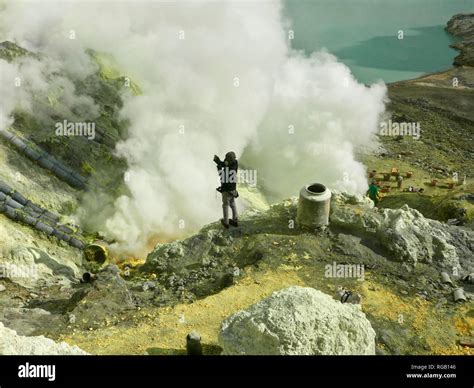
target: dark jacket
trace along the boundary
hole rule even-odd
[[[220,178],[221,182],[221,190],[219,191],[226,192],[230,192],[236,190],[237,185],[238,161],[234,160],[233,162],[229,162],[225,160],[223,161],[217,160],[216,163]]]

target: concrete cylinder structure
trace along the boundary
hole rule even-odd
[[[455,302],[465,302],[467,301],[466,297],[464,293],[464,289],[460,287],[453,290],[453,297]]]
[[[441,275],[440,273],[442,283],[447,284],[453,285],[451,284],[453,284],[448,273],[446,272],[441,272]]]
[[[329,224],[329,217],[331,193],[327,187],[319,183],[313,183],[302,188],[300,191],[297,213],[297,223],[299,227],[318,228],[325,226]]]

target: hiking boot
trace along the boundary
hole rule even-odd
[[[238,227],[238,222],[239,221],[230,219],[229,222],[229,224],[235,227]]]
[[[229,224],[227,222],[227,225],[223,219],[220,220],[220,221],[222,225],[223,225],[225,229],[228,229],[229,228]]]

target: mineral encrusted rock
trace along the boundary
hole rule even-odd
[[[10,329],[6,327],[0,322],[0,355],[86,355],[88,354],[77,346],[72,346],[64,342],[58,343],[50,339],[43,336],[26,337],[18,335],[15,330]]]
[[[373,205],[367,204],[365,199],[357,198],[350,199],[339,193],[335,193],[331,207],[332,211],[330,219],[332,225],[340,228],[349,234],[367,238],[378,243],[392,259],[402,262],[411,267],[415,266],[420,262],[434,265],[439,268],[452,270],[456,267],[460,272],[469,271],[474,265],[474,233],[469,230],[445,224],[438,221],[426,218],[418,211],[410,208],[406,205],[398,209],[374,209]]]
[[[336,301],[329,296],[315,289],[295,286],[275,292],[269,297],[253,305],[246,310],[237,312],[223,321],[219,337],[219,342],[224,354],[231,355],[369,355],[375,354],[375,332],[363,312],[357,306]]]

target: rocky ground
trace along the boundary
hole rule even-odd
[[[94,272],[90,281],[81,282],[82,274],[90,269],[81,251],[0,214],[0,263],[10,263],[35,269],[36,277],[3,276],[0,280],[0,322],[5,326],[0,328],[11,341],[7,344],[0,342],[0,352],[15,353],[10,344],[18,344],[17,353],[29,346],[21,336],[44,336],[76,346],[91,354],[184,354],[186,334],[194,330],[201,333],[205,354],[219,354],[227,343],[219,336],[222,322],[242,309],[258,314],[259,308],[251,307],[276,291],[295,286],[309,287],[327,294],[340,306],[338,288],[342,287],[361,297],[360,307],[374,331],[375,353],[383,354],[473,354],[471,344],[474,333],[474,285],[462,279],[474,271],[474,187],[472,181],[474,140],[474,70],[472,66],[472,28],[474,15],[453,17],[447,30],[463,39],[455,46],[462,51],[453,68],[447,71],[389,85],[389,111],[392,121],[421,123],[421,135],[418,141],[408,136],[380,136],[381,150],[373,154],[361,154],[360,158],[388,190],[378,209],[367,199],[334,192],[329,227],[314,234],[290,227],[296,215],[296,199],[292,198],[270,207],[257,189],[241,187],[241,198],[250,208],[237,227],[226,231],[217,223],[205,226],[201,231],[183,240],[160,244],[143,260],[125,259]],[[75,221],[71,217],[85,194],[25,157],[7,143],[0,141],[0,179],[44,208],[61,215],[64,222]],[[63,162],[87,177],[90,185],[107,184],[98,172],[104,163],[111,163],[117,176],[123,171],[123,162],[111,157],[111,146],[124,134],[120,131],[113,131],[90,149],[70,157],[64,150],[58,152]],[[105,67],[97,53],[90,53],[99,59],[100,89],[88,90],[94,82],[76,85],[107,107],[101,115],[103,127],[123,128],[115,121],[114,112],[121,106],[117,91],[120,75]],[[25,115],[19,112],[13,130],[54,153],[64,146],[53,142],[46,132],[33,132]],[[364,265],[364,277],[327,277],[327,267],[334,264]],[[393,177],[384,183],[383,175],[395,167],[402,173],[412,172],[412,176],[404,180],[402,189],[398,189]],[[10,60],[28,53],[4,43],[0,49],[0,57]],[[452,291],[463,286],[467,300],[455,303]],[[424,194],[402,191],[409,185],[424,188]],[[86,227],[85,235],[91,241],[98,236]],[[441,272],[449,274],[452,283],[442,281]],[[111,188],[115,194],[124,189],[119,184]],[[328,311],[338,311],[328,302]],[[34,337],[31,343],[44,343]]]
[[[458,66],[474,66],[474,27],[472,22],[473,14],[471,13],[467,13],[463,14],[459,14],[452,17],[447,24],[446,30],[453,35],[461,38],[459,42],[455,43],[453,47],[459,50],[460,54],[454,59],[454,64]]]

